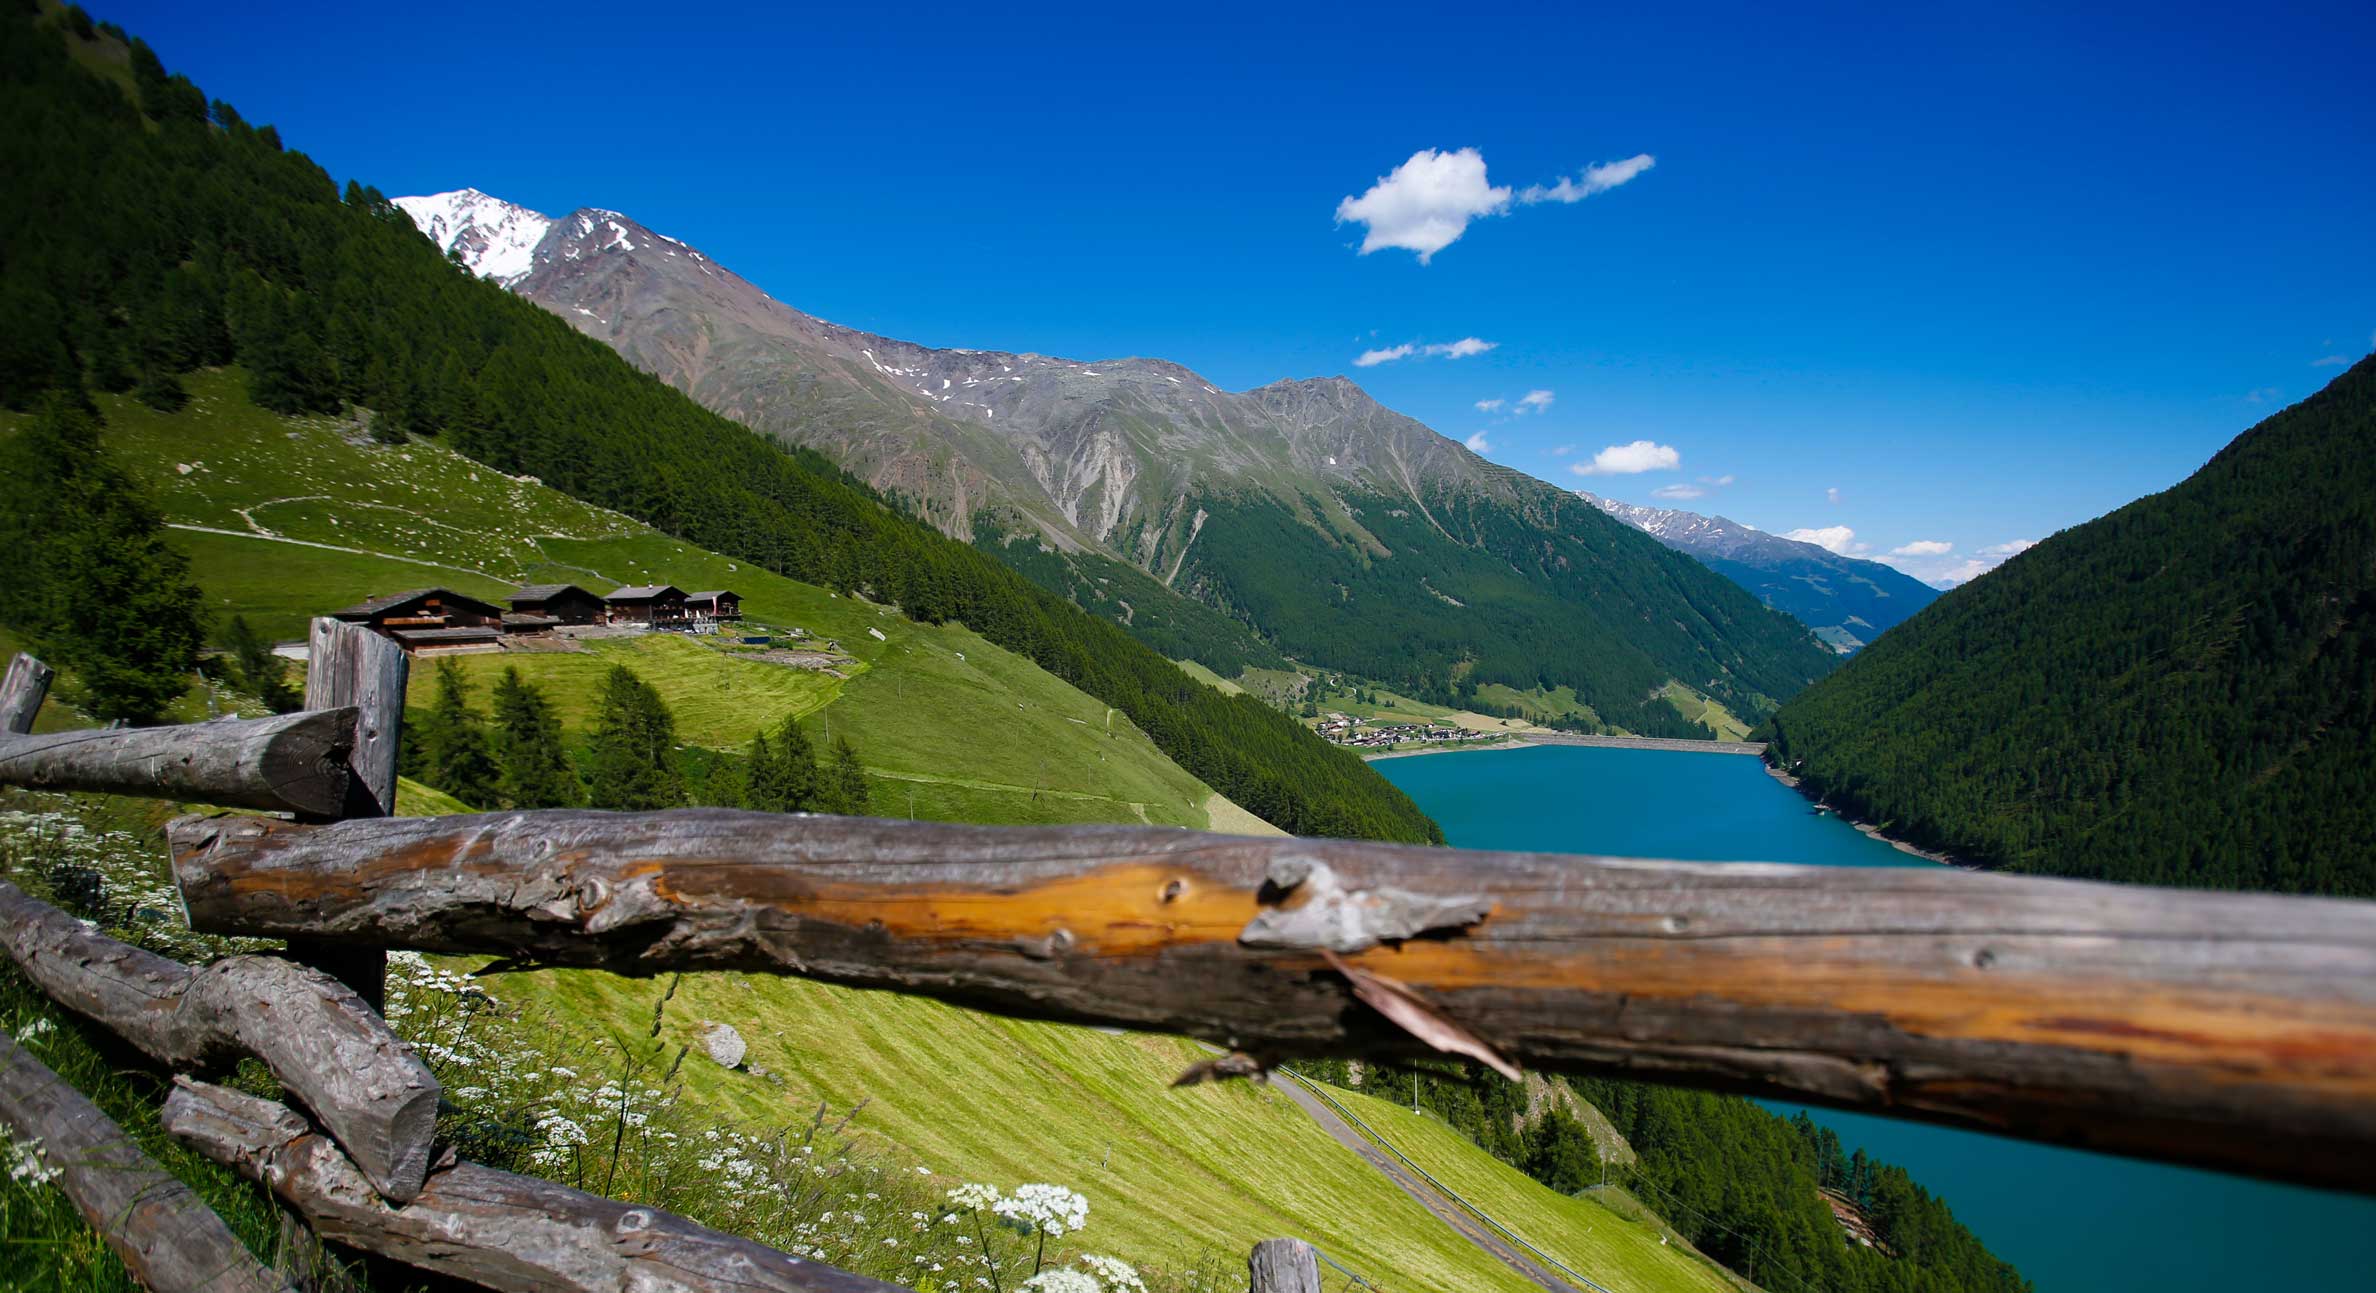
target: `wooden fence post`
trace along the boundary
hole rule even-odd
[[[4,679],[0,679],[0,732],[15,734],[30,734],[35,719],[54,677],[53,670],[28,654],[19,653],[9,662]]]
[[[398,755],[410,661],[399,644],[363,626],[318,616],[310,626],[305,697],[306,709],[355,708],[356,716],[349,762],[350,777],[340,818],[386,817],[395,814]],[[304,1293],[358,1293],[362,1286],[348,1267],[371,1264],[360,1254],[346,1254],[325,1243],[301,1213],[283,1206],[279,1269]],[[288,942],[288,958],[324,972],[353,990],[374,1012],[385,1013],[386,952],[380,948],[360,948],[343,941],[292,937]]]
[[[1296,1239],[1281,1238],[1262,1241],[1254,1247],[1249,1257],[1250,1293],[1321,1293],[1321,1279],[1316,1251],[1309,1243]]]
[[[391,816],[395,809],[398,753],[409,668],[407,656],[399,644],[365,627],[319,616],[311,625],[305,699],[307,709],[356,708],[353,745],[348,757],[350,772],[342,818]],[[385,1011],[385,951],[330,940],[290,939],[290,958],[328,973],[355,991],[375,1011]]]

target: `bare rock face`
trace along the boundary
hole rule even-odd
[[[739,1032],[730,1024],[719,1023],[711,1026],[701,1039],[702,1049],[709,1058],[724,1068],[735,1069],[742,1065],[747,1053],[747,1044]]]

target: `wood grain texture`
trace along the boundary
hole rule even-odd
[[[1249,1255],[1250,1293],[1321,1293],[1322,1283],[1316,1252],[1310,1244],[1296,1239],[1272,1239],[1258,1242]]]
[[[197,969],[90,931],[72,917],[0,880],[0,943],[32,982],[59,1004],[101,1025],[162,1064],[181,1069],[218,1070],[252,1054],[310,1111],[359,1164],[377,1192],[399,1203],[416,1196],[429,1163],[440,1087],[427,1068],[352,991],[323,974],[270,956],[235,956]]]
[[[562,1293],[885,1293],[896,1288],[693,1224],[675,1215],[464,1162],[441,1165],[410,1205],[394,1209],[372,1194],[349,1161],[291,1110],[267,1100],[183,1079],[168,1098],[161,1118],[168,1135],[264,1184],[328,1241],[494,1289]]]
[[[352,707],[355,713],[349,762],[352,773],[343,803],[332,813],[313,815],[315,819],[388,817],[395,812],[398,756],[410,659],[397,643],[363,626],[319,616],[310,625],[305,701],[309,709]],[[288,941],[289,958],[327,974],[355,990],[374,1011],[385,1009],[386,956],[379,948],[297,936]]]
[[[994,1012],[1187,1034],[1260,1057],[1417,1054],[1422,1044],[1362,1003],[1323,958],[1365,909],[1458,922],[1341,954],[1522,1065],[1662,1080],[1932,1120],[2049,1141],[2365,1191],[2376,1188],[2376,903],[2148,889],[1925,868],[1837,868],[1665,862],[1292,839],[1267,840],[1131,827],[992,828],[683,809],[658,815],[557,811],[302,826],[258,819],[184,819],[170,826],[177,880],[195,926],[207,932],[316,937],[642,974],[679,970],[767,971],[927,995]],[[1345,910],[1313,930],[1311,950],[1277,945],[1298,923],[1259,917],[1323,898]],[[1278,883],[1326,870],[1327,893]]]
[[[0,734],[30,734],[36,716],[55,676],[50,668],[28,654],[18,653],[12,657],[4,676],[0,676]]]
[[[37,789],[125,794],[319,816],[334,815],[346,798],[349,781],[347,762],[356,711],[338,709],[253,719],[225,719],[196,724],[150,728],[66,731],[39,735],[0,732],[0,783]]]
[[[394,812],[398,753],[409,662],[401,646],[365,627],[320,616],[311,625],[305,696],[307,710],[351,709],[352,736],[348,761],[353,771],[348,797],[336,811],[319,815],[345,818],[389,816]]]
[[[0,1032],[0,1123],[17,1142],[38,1141],[46,1163],[60,1171],[55,1183],[136,1280],[153,1293],[283,1293],[287,1286],[258,1261],[194,1192],[152,1160],[94,1105],[7,1035]],[[11,1262],[41,1262],[35,1250],[12,1243]]]

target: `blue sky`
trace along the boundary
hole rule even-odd
[[[1494,459],[1567,486],[1725,514],[1772,531],[1817,530],[1875,557],[1918,542],[1951,549],[1897,560],[1934,579],[2175,482],[2253,421],[2310,392],[2376,345],[2376,6],[2006,7],[1610,9],[1167,7],[1134,17],[1107,9],[735,6],[370,7],[97,3],[181,69],[327,166],[398,196],[472,186],[546,212],[613,207],[695,245],[800,309],[930,344],[1180,360],[1229,388],[1338,372]],[[1633,473],[1574,474],[1608,448]],[[1371,189],[1423,151],[1436,154],[1365,203]],[[1357,368],[1363,353],[1406,345],[1412,356]],[[1425,353],[1474,337],[1482,354]]]

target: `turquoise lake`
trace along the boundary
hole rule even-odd
[[[2186,1291],[2376,1287],[2368,1266],[2367,1239],[2376,1235],[2376,1201],[1871,1117],[1810,1108],[1809,1114],[1838,1131],[1844,1143],[1905,1167],[1999,1255],[2017,1266],[2042,1293],[2119,1289]],[[1856,866],[1927,865],[1821,815],[1749,757],[1574,747],[1538,747],[1384,760],[1375,766],[1439,822],[1453,845],[1714,861],[1763,861]]]

